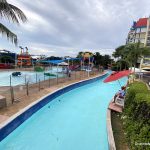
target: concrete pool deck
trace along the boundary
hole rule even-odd
[[[30,95],[29,96],[23,95],[25,96],[21,97],[21,100],[14,102],[14,104],[2,109],[0,109],[0,124],[1,124],[13,115],[15,114],[24,108],[42,97],[55,91],[60,88],[62,88],[70,84],[81,81],[96,77],[102,75],[106,73],[104,72],[102,73],[97,74],[99,75],[93,75],[88,78],[88,77],[83,78],[85,79],[80,79],[68,80],[64,82],[61,83],[61,81],[58,85],[54,85],[49,88],[48,87],[44,89],[40,90],[42,91],[30,93]]]
[[[109,106],[108,108],[117,112],[121,113],[123,111],[123,107],[120,106],[112,102],[111,103],[110,101]]]

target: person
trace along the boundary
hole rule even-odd
[[[126,87],[124,85],[123,87],[122,85],[121,90],[119,90],[119,92],[115,94],[114,99],[113,103],[114,102],[115,103],[117,97],[122,98],[124,98],[125,94]]]
[[[67,67],[67,76],[70,77],[71,77],[71,69],[70,71],[69,67]]]
[[[71,70],[69,70],[68,75],[68,77],[71,77]]]
[[[104,67],[101,65],[99,66],[100,72],[103,72],[104,71]]]

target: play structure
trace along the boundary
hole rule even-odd
[[[90,71],[92,71],[94,58],[93,55],[93,53],[89,52],[84,52],[82,53],[81,62],[81,70]]]
[[[24,49],[21,47],[20,46],[21,51],[20,55],[19,53],[17,60],[18,59],[17,61],[17,65],[21,67],[24,66],[31,66],[32,64],[32,58],[28,52],[28,48],[26,47],[25,46],[26,50],[25,52]]]

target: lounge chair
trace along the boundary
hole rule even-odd
[[[120,96],[117,96],[115,102],[115,104],[120,106],[124,108],[125,95],[124,97]]]

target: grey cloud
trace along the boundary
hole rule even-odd
[[[16,1],[18,0],[7,0],[10,2],[21,8],[28,16],[29,20],[27,24],[19,26],[11,25],[7,22],[5,22],[6,25],[16,32],[20,40],[19,39],[20,44],[25,45],[31,47],[31,51],[35,52],[35,48],[46,49],[45,51],[39,51],[47,54],[49,49],[50,55],[54,49],[53,55],[56,54],[62,55],[67,54],[73,55],[79,51],[86,49],[97,50],[104,54],[104,52],[111,53],[113,49],[120,45],[125,43],[125,40],[129,29],[132,23],[132,21],[137,19],[140,17],[148,16],[150,7],[150,1],[146,0],[141,1],[137,0],[86,0],[78,0],[74,1],[68,0],[36,0],[33,2],[30,0],[23,1],[25,0]],[[7,48],[11,47],[6,41],[2,40],[3,41],[2,46]]]

